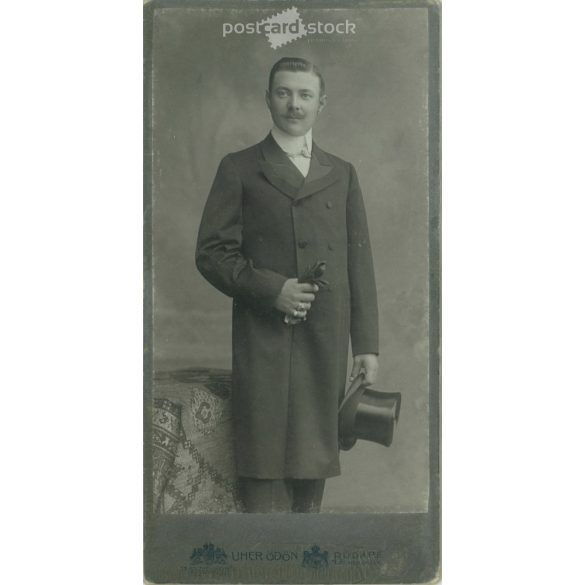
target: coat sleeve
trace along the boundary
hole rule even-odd
[[[350,331],[353,355],[372,353],[377,354],[379,350],[378,327],[378,311],[376,287],[370,241],[365,208],[355,168],[350,163],[350,180],[347,204],[348,254],[348,269],[350,288],[350,304],[351,312]]]
[[[242,216],[243,186],[237,169],[229,154],[221,161],[203,213],[196,247],[196,265],[203,276],[215,287],[228,296],[241,299],[262,312],[270,311],[287,278],[273,271],[255,267],[252,261],[243,256],[242,247],[243,221]]]

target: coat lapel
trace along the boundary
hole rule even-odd
[[[260,166],[265,177],[273,186],[292,199],[294,199],[302,186],[305,179],[302,174],[290,159],[278,145],[270,133],[260,145],[262,152],[264,158],[259,160]]]
[[[333,165],[330,157],[313,142],[311,162],[309,172],[296,197],[297,200],[311,195],[328,187],[340,179],[338,168]]]
[[[313,194],[331,185],[339,179],[337,168],[333,166],[330,157],[313,142],[311,163],[306,179],[290,159],[278,145],[270,133],[260,145],[263,157],[259,162],[262,171],[267,180],[277,189],[292,199],[300,199]]]

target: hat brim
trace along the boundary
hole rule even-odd
[[[342,450],[349,450],[355,445],[357,438],[355,431],[355,420],[357,408],[364,391],[367,387],[364,383],[365,377],[362,372],[353,380],[339,408],[339,445]]]

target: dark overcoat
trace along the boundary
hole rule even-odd
[[[350,332],[353,355],[378,352],[378,322],[376,290],[366,216],[358,180],[353,166],[313,145],[311,165],[306,180],[269,133],[264,141],[247,149],[227,155],[220,164],[204,210],[197,243],[196,261],[198,269],[211,284],[233,299],[232,333],[233,397],[238,475],[257,478],[325,478],[339,475],[338,407],[344,395]],[[287,279],[299,277],[307,267],[320,260],[328,262],[325,276],[330,286],[320,289],[305,321],[293,326],[283,323],[283,314],[272,306]]]

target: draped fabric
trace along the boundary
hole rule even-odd
[[[186,514],[236,511],[241,510],[237,492],[237,484],[233,442],[231,403],[231,371],[194,367],[193,369],[159,373],[155,376],[152,418],[153,430],[152,436],[154,507],[156,512],[164,514]]]

